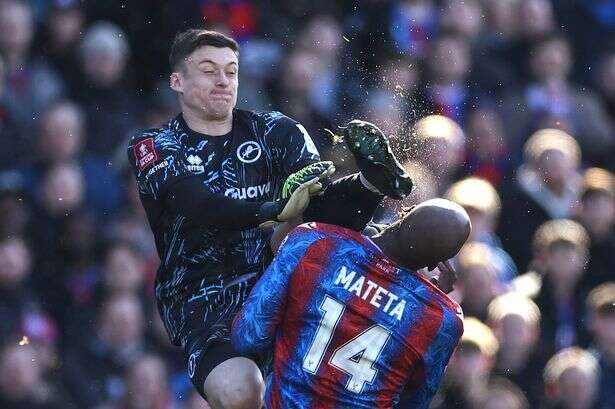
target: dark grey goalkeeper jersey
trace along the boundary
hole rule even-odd
[[[177,338],[177,329],[169,328],[174,303],[178,306],[197,289],[213,285],[223,279],[248,273],[261,273],[270,260],[269,235],[260,229],[237,230],[223,229],[216,226],[216,220],[194,222],[179,214],[166,197],[169,187],[183,178],[197,174],[201,184],[214,193],[240,200],[255,202],[272,200],[278,196],[285,178],[291,173],[308,164],[319,160],[319,154],[304,127],[279,112],[257,112],[234,110],[233,131],[226,136],[209,136],[191,131],[180,115],[161,128],[146,131],[132,138],[128,151],[128,157],[136,176],[138,190],[152,230],[161,261],[156,280],[156,295],[163,318],[172,338]]]

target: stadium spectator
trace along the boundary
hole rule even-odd
[[[532,300],[520,294],[513,292],[508,292],[497,297],[489,304],[487,322],[499,342],[499,349],[494,373],[499,376],[508,379],[520,388],[532,408],[539,406],[542,393],[542,380],[541,371],[545,363],[539,346],[540,334],[540,323],[541,317],[539,308]]]
[[[31,219],[30,203],[25,199],[23,189],[23,177],[18,171],[0,171],[0,237],[17,236],[25,236]]]
[[[611,281],[603,284],[593,289],[587,298],[588,316],[587,323],[594,340],[593,347],[593,351],[599,362],[600,367],[598,408],[604,408],[615,407],[615,396],[612,392],[612,386],[615,385],[615,282]]]
[[[546,0],[521,0],[516,3],[516,35],[512,42],[505,52],[505,62],[512,65],[514,69],[514,73],[517,81],[517,85],[525,84],[531,80],[530,65],[529,63],[532,49],[539,41],[553,33],[557,25],[555,18],[552,1]]]
[[[474,46],[473,55],[473,66],[472,81],[476,81],[479,90],[484,96],[489,95],[490,99],[495,96],[499,97],[508,93],[517,85],[520,80],[517,75],[517,68],[514,63],[513,52],[519,29],[519,23],[520,15],[519,10],[522,0],[486,0],[482,2],[484,9],[484,17],[487,23],[483,25],[483,31]]]
[[[32,12],[28,2],[19,0],[3,0],[0,4],[0,30],[3,34],[0,39],[0,53],[3,57],[5,78],[4,92],[14,111],[16,123],[25,132],[30,132],[34,126],[34,122],[46,106],[62,95],[64,86],[60,78],[41,57],[31,54],[31,47],[35,29]],[[14,159],[27,160],[27,156]],[[18,152],[23,155],[28,152]]]
[[[485,179],[495,186],[498,187],[509,172],[514,159],[508,148],[507,135],[504,129],[502,119],[498,111],[491,107],[483,106],[472,111],[468,114],[467,129],[467,145],[465,163],[465,168],[468,173]]]
[[[70,409],[77,408],[53,384],[45,381],[43,377],[43,369],[38,361],[38,355],[33,347],[24,342],[20,345],[16,340],[10,340],[16,342],[6,342],[11,338],[3,338],[4,345],[0,349],[0,407],[15,409]]]
[[[25,181],[30,194],[36,196],[42,177],[49,168],[57,165],[74,163],[79,169],[83,175],[85,194],[85,206],[93,214],[98,217],[103,218],[114,212],[118,208],[120,198],[119,185],[116,174],[106,161],[100,157],[83,152],[83,145],[86,141],[84,113],[79,106],[73,102],[65,100],[50,105],[41,116],[37,144],[37,154],[33,155],[30,166],[23,168]]]
[[[304,29],[299,34],[297,47],[311,51],[319,62],[319,70],[316,74],[312,86],[309,90],[308,97],[311,106],[315,112],[329,120],[333,120],[339,109],[340,96],[343,83],[339,78],[345,74],[341,70],[339,57],[344,43],[342,36],[342,29],[339,22],[332,16],[324,14],[312,17],[307,23]]]
[[[522,0],[486,0],[484,3],[485,13],[487,22],[486,27],[487,34],[491,37],[499,37],[506,41],[511,41],[518,31],[519,15],[519,5]]]
[[[41,177],[39,185],[33,198],[33,213],[32,224],[36,225],[36,229],[32,233],[31,239],[33,247],[37,249],[36,258],[36,265],[39,272],[35,282],[37,289],[45,290],[47,279],[54,279],[53,275],[61,269],[64,262],[59,247],[62,243],[57,240],[61,235],[72,214],[82,213],[85,200],[84,174],[74,163],[63,163],[49,167]],[[46,292],[40,295],[51,295]]]
[[[141,294],[143,290],[143,286],[146,279],[143,262],[137,250],[131,243],[125,242],[115,242],[107,249],[103,264],[103,283],[106,293],[111,295],[132,294]]]
[[[40,31],[35,42],[36,49],[40,54],[61,76],[68,89],[74,92],[81,75],[78,69],[78,46],[86,21],[85,11],[79,0],[51,0]]]
[[[615,51],[611,51],[604,55],[601,61],[598,74],[596,78],[595,85],[598,92],[600,92],[603,98],[608,112],[611,118],[615,118]]]
[[[561,127],[570,132],[580,144],[585,159],[600,160],[605,152],[609,152],[613,147],[614,140],[611,123],[601,102],[593,92],[570,82],[569,74],[573,64],[572,53],[568,42],[563,36],[553,35],[542,40],[532,47],[529,64],[532,76],[532,82],[522,90],[520,94],[511,97],[503,103],[503,117],[513,144],[517,150],[523,140],[523,136],[528,132],[550,124],[562,123]],[[527,109],[521,110],[516,108],[521,104]]]
[[[0,171],[18,167],[22,165],[21,160],[25,159],[31,148],[32,141],[29,134],[20,126],[20,120],[18,111],[19,107],[14,100],[7,95],[6,66],[4,58],[2,53],[0,53]]]
[[[582,286],[587,290],[612,278],[615,270],[615,232],[614,228],[615,222],[615,180],[613,174],[603,169],[597,168],[590,168],[585,171],[581,193],[581,201],[578,210],[578,220],[586,228],[591,240],[589,251],[589,263],[587,267],[587,271],[582,280]]]
[[[129,134],[139,128],[139,119],[141,115],[141,104],[132,90],[125,86],[127,72],[126,68],[129,61],[130,49],[125,33],[117,26],[108,22],[97,22],[88,28],[84,34],[80,47],[80,61],[84,82],[73,94],[74,98],[82,104],[86,113],[87,123],[86,151],[96,154],[108,159],[112,157],[116,150],[122,149],[129,137]]]
[[[513,287],[525,294],[531,296],[539,307],[543,318],[541,322],[541,339],[542,349],[547,357],[561,349],[575,345],[583,334],[582,318],[584,310],[583,306],[584,294],[579,283],[583,275],[588,255],[589,239],[585,230],[580,224],[568,219],[548,221],[535,232],[534,245],[535,256],[533,264],[536,271],[528,272],[514,280]]]
[[[528,401],[521,390],[513,383],[503,378],[495,378],[490,381],[485,394],[482,398],[480,403],[477,407],[477,409],[528,409],[534,407],[529,405]]]
[[[508,216],[501,219],[498,228],[498,236],[502,238],[504,247],[514,259],[520,270],[524,270],[528,266],[531,256],[531,246],[528,245],[536,229],[547,220],[570,217],[577,202],[581,181],[578,169],[581,159],[579,146],[571,136],[562,131],[553,129],[543,129],[533,134],[525,144],[523,152],[524,162],[516,171],[514,177],[501,186],[502,198],[502,213]]]
[[[462,128],[454,121],[444,116],[438,115],[429,115],[418,121],[412,129],[412,140],[410,146],[406,147],[413,155],[416,160],[426,165],[429,170],[434,174],[438,183],[437,189],[438,193],[444,192],[450,183],[456,179],[461,170],[463,164],[465,147],[465,137]]]
[[[167,371],[165,363],[159,356],[151,354],[144,354],[137,359],[127,370],[126,378],[126,385],[124,395],[118,403],[110,407],[114,409],[172,409],[175,407],[168,387]]]
[[[484,398],[488,385],[489,378],[494,365],[499,346],[497,340],[490,328],[474,317],[465,317],[464,322],[464,332],[456,350],[452,356],[447,369],[443,383],[433,403],[433,409],[457,408],[462,409],[471,409],[477,406]]]
[[[489,246],[493,257],[492,262],[497,272],[498,279],[505,284],[517,275],[517,269],[512,259],[502,248],[500,240],[495,233],[501,207],[499,195],[492,185],[485,180],[471,176],[455,183],[448,189],[445,195],[446,198],[459,204],[468,212],[472,223],[472,229],[470,241],[477,241]]]
[[[394,43],[396,48],[400,51],[416,58],[422,59],[427,55],[432,45],[430,40],[434,37],[438,29],[440,18],[436,4],[433,0],[404,0],[393,5],[390,16],[389,27],[390,35]]]
[[[469,242],[459,253],[457,260],[459,279],[456,291],[458,295],[461,299],[460,303],[466,315],[476,317],[483,320],[487,317],[487,308],[490,302],[497,296],[503,292],[505,288],[499,278],[496,263],[496,257],[491,249],[488,245],[478,242]]]
[[[441,19],[441,29],[446,32],[449,32],[464,36],[471,45],[476,40],[478,35],[481,31],[483,26],[483,10],[481,2],[477,0],[445,0],[442,5],[440,13]]]
[[[72,339],[73,347],[68,350],[65,360],[65,380],[70,392],[80,408],[92,408],[104,403],[112,403],[120,399],[124,392],[126,386],[122,376],[125,369],[139,358],[145,349],[145,343],[143,335],[145,329],[143,311],[139,301],[134,295],[119,295],[105,299],[101,305],[94,328],[82,327],[83,338]]]
[[[30,285],[31,278],[32,258],[30,250],[23,239],[13,235],[0,240],[0,277],[0,333],[3,339],[8,339],[14,334],[24,331],[32,322],[41,322],[48,319],[37,296]]]
[[[597,393],[599,370],[598,361],[587,351],[574,346],[560,351],[549,360],[544,370],[543,376],[545,385],[545,392],[546,396],[545,403],[545,408],[570,409],[589,409],[593,408]]]
[[[292,49],[286,59],[286,64],[282,65],[282,76],[280,86],[279,99],[277,103],[282,110],[301,123],[313,138],[317,148],[323,151],[325,156],[331,145],[331,140],[323,128],[333,129],[333,125],[328,118],[317,110],[312,101],[312,95],[318,90],[316,83],[318,77],[325,69],[324,62],[319,60],[315,50],[299,47]]]
[[[427,115],[433,113],[443,115],[452,119],[461,124],[465,123],[467,113],[474,102],[473,90],[469,86],[468,81],[472,64],[470,47],[463,37],[448,33],[439,35],[434,41],[432,49],[426,62],[426,68],[425,85],[421,87],[422,95],[417,95],[416,103],[423,115]]]

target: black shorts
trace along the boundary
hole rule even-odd
[[[188,369],[188,373],[191,381],[199,393],[204,397],[203,384],[208,375],[216,366],[229,359],[236,357],[244,357],[254,360],[261,369],[267,360],[258,355],[242,354],[234,350],[230,341],[230,334],[232,322],[235,316],[239,311],[259,276],[255,273],[232,277],[224,278],[218,282],[196,289],[184,304],[183,311],[184,323],[181,337]]]

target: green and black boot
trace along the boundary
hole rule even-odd
[[[395,199],[403,199],[411,192],[413,185],[411,178],[396,158],[390,147],[388,140],[381,130],[375,124],[360,120],[352,120],[344,129],[344,140],[355,158],[358,166],[365,179],[381,193]]]

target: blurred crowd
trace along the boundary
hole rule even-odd
[[[0,0],[0,408],[197,409],[205,404],[192,390],[180,352],[170,345],[153,304],[153,281],[158,262],[155,246],[124,153],[131,133],[160,125],[179,112],[175,97],[168,87],[168,51],[175,32],[188,27],[207,27],[230,34],[241,43],[239,108],[281,111],[304,124],[326,159],[334,160],[341,175],[355,170],[350,154],[329,135],[353,117],[374,121],[391,137],[397,154],[417,183],[414,193],[404,202],[385,201],[375,221],[391,222],[405,206],[440,195],[462,204],[474,224],[471,239],[455,261],[460,279],[452,295],[465,309],[465,332],[432,408],[505,409],[550,408],[581,409],[615,409],[615,150],[615,2],[611,0],[376,0],[348,1],[152,0],[148,1]]]

